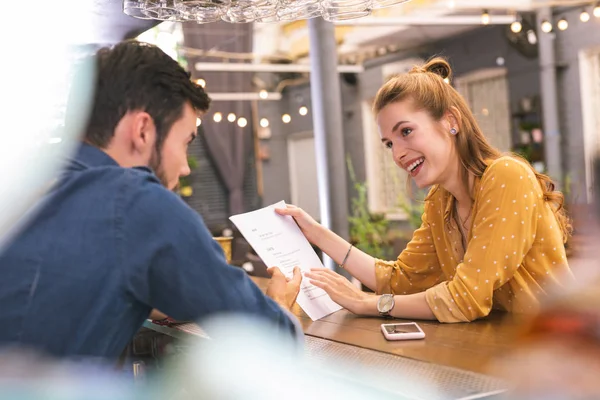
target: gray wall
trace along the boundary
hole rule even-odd
[[[519,102],[524,97],[535,97],[540,95],[540,83],[538,59],[527,58],[511,46],[505,38],[504,27],[490,25],[453,38],[394,56],[387,56],[384,62],[393,62],[416,56],[425,59],[435,55],[442,55],[450,60],[456,77],[479,69],[497,67],[496,59],[503,56],[507,73],[512,113],[519,112]],[[564,155],[565,170],[573,182],[584,182],[583,135],[579,81],[578,51],[600,45],[600,20],[593,17],[586,25],[578,21],[579,9],[565,14],[571,23],[568,30],[557,34],[558,61],[562,67],[559,71],[559,81],[562,133],[565,144]],[[301,119],[296,112],[300,104],[294,101],[295,96],[300,94],[310,108],[310,88],[306,85],[287,89],[284,93],[284,100],[280,103],[261,102],[260,107],[261,116],[267,116],[271,122],[273,137],[269,142],[271,153],[271,160],[263,164],[264,191],[264,204],[282,199],[290,201],[289,174],[287,159],[287,137],[296,132],[312,130],[311,114]],[[345,152],[350,155],[359,180],[365,179],[361,107],[362,101],[373,98],[379,87],[383,84],[381,68],[382,60],[374,60],[366,65],[366,71],[358,76],[358,83],[355,87],[342,81],[342,101],[344,113],[344,133],[346,140]],[[285,111],[293,116],[292,124],[281,124],[281,116]],[[517,131],[513,120],[513,141],[518,140]],[[354,191],[349,187],[349,199]],[[586,190],[583,186],[578,191]]]
[[[439,54],[448,57],[451,62],[455,76],[460,76],[480,69],[497,67],[496,58],[504,57],[505,62],[504,66],[507,71],[509,98],[512,113],[519,112],[519,101],[524,97],[540,96],[540,84],[538,59],[528,59],[522,55],[508,43],[504,33],[504,26],[489,26],[472,31],[455,38],[438,43],[427,49],[425,53],[431,55]],[[513,143],[517,132],[513,128]]]
[[[284,89],[282,101],[278,102],[259,102],[259,118],[269,118],[272,137],[262,142],[269,147],[270,159],[263,162],[263,181],[264,185],[263,200],[264,205],[271,204],[280,200],[291,202],[287,140],[292,135],[313,130],[310,88],[308,84],[297,86]],[[343,122],[343,131],[345,139],[345,149],[338,149],[350,155],[354,165],[359,167],[358,179],[364,180],[364,164],[362,132],[362,121],[360,109],[360,101],[358,86],[346,82],[342,77],[341,82]],[[281,117],[285,112],[291,115],[292,120],[288,125],[282,122]],[[308,107],[309,113],[305,116],[299,116],[298,109],[303,105]],[[351,187],[349,187],[349,197],[352,197]]]
[[[595,18],[592,14],[590,22],[583,23],[578,20],[581,9],[577,9],[563,14],[569,22],[569,28],[565,31],[556,31],[556,39],[557,61],[559,65],[558,74],[561,133],[564,145],[563,154],[563,162],[565,170],[573,184],[572,189],[572,199],[578,202],[585,202],[585,176],[583,130],[583,123],[580,82],[579,63],[579,52],[586,49],[600,46],[600,18]]]

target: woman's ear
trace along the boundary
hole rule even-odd
[[[450,125],[450,128],[456,129],[457,131],[460,130],[461,122],[461,116],[460,111],[455,107],[453,106],[447,111],[445,116],[448,121]]]

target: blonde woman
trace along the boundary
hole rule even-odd
[[[536,312],[542,297],[554,286],[565,284],[573,278],[565,255],[564,245],[571,228],[563,210],[563,195],[555,190],[550,178],[536,172],[524,159],[503,155],[489,144],[465,101],[455,89],[443,80],[451,77],[451,69],[446,59],[436,58],[406,74],[392,78],[378,92],[373,107],[382,143],[388,149],[398,167],[404,168],[419,188],[432,187],[426,199],[421,225],[404,251],[393,261],[379,260],[359,250],[331,231],[323,227],[301,209],[291,206],[278,212],[295,218],[308,240],[321,249],[367,287],[373,289],[378,295],[368,294],[359,290],[343,277],[328,269],[315,269],[305,275],[316,285],[324,289],[337,303],[357,314],[455,322],[471,321],[487,316],[493,308],[513,312]]]

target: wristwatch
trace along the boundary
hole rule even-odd
[[[380,315],[385,317],[389,317],[392,310],[395,305],[394,295],[392,294],[382,294],[377,303],[377,308]]]

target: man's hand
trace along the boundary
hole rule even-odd
[[[266,295],[270,297],[285,309],[290,310],[294,304],[299,293],[302,277],[301,272],[299,267],[295,267],[293,271],[293,276],[291,279],[285,277],[278,267],[272,267],[266,271],[272,276],[266,291]]]

